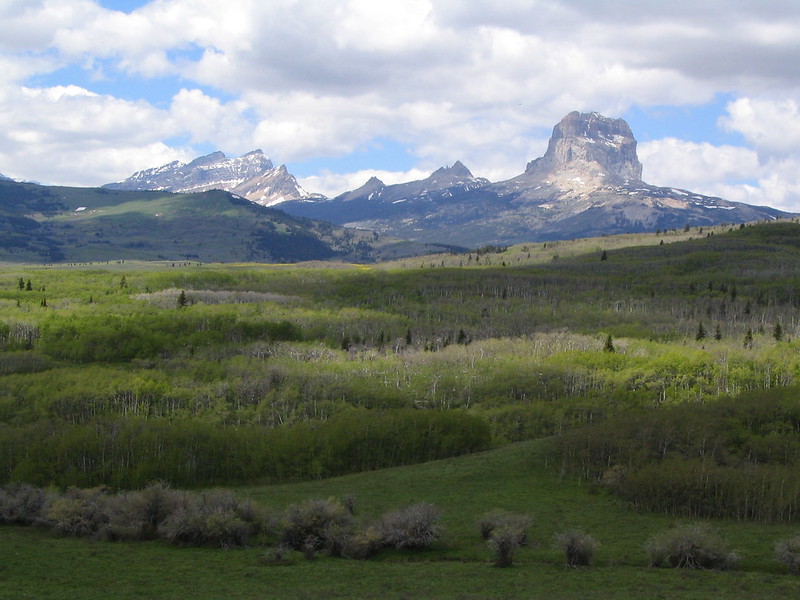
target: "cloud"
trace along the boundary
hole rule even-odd
[[[800,110],[796,99],[771,100],[740,98],[728,104],[726,108],[728,115],[721,118],[720,123],[724,129],[740,133],[763,154],[770,155],[792,153],[800,153]]]
[[[634,7],[624,0],[470,0],[314,0],[151,0],[130,13],[105,9],[93,0],[5,0],[0,7],[0,140],[0,170],[58,182],[101,183],[134,170],[211,147],[238,154],[260,146],[278,163],[324,156],[346,156],[381,138],[407,146],[422,173],[461,159],[477,174],[496,180],[520,173],[528,161],[541,155],[552,126],[571,110],[592,110],[618,117],[631,107],[703,105],[724,94],[734,98],[719,126],[742,136],[749,148],[696,146],[670,139],[651,141],[644,175],[665,184],[704,190],[770,189],[788,202],[797,196],[785,164],[792,164],[800,136],[796,66],[800,61],[800,3],[745,0],[643,0]],[[168,95],[147,100],[136,92],[139,83],[172,81]],[[102,147],[133,160],[124,173],[118,163],[95,152]],[[85,72],[82,82],[58,79],[61,68]],[[50,167],[54,152],[62,152],[61,167]],[[88,94],[65,94],[72,83]],[[355,170],[337,177],[350,182]],[[332,183],[337,175],[319,175]],[[85,157],[100,158],[95,167]]]

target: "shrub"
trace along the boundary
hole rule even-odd
[[[50,505],[51,497],[44,490],[25,484],[15,484],[0,488],[0,522],[12,524],[29,525],[41,522]]]
[[[230,492],[218,492],[193,496],[187,495],[182,505],[165,519],[158,528],[159,534],[171,542],[183,545],[211,545],[226,548],[247,546],[250,537],[261,529],[261,522],[248,520],[251,512],[249,503],[243,504]]]
[[[441,536],[442,529],[439,523],[441,512],[436,506],[426,503],[420,503],[385,514],[379,525],[382,535],[383,545],[400,549],[423,549],[428,547]]]
[[[108,497],[100,487],[86,490],[71,488],[61,497],[53,500],[45,515],[47,521],[58,535],[77,537],[94,537],[110,522]]]
[[[162,483],[155,483],[140,491],[132,492],[109,499],[109,512],[110,520],[103,533],[105,538],[111,540],[135,540],[154,539],[158,534],[158,528],[174,513],[186,505],[186,496],[170,488]]]
[[[738,555],[730,550],[726,542],[721,539],[707,524],[691,524],[672,529],[657,535],[650,539],[645,546],[650,566],[659,567],[685,568],[696,569],[718,569],[722,570],[734,567],[739,559]]]
[[[775,555],[776,559],[785,564],[790,574],[800,575],[800,534],[795,537],[780,541],[775,544]]]
[[[594,558],[594,555],[599,544],[594,538],[578,530],[569,530],[556,535],[556,546],[564,553],[567,566],[572,567],[589,566]]]
[[[356,532],[350,536],[342,549],[342,556],[352,559],[359,560],[365,560],[371,557],[375,554],[383,547],[384,543],[382,531],[376,526],[371,525],[361,530]]]
[[[495,556],[494,565],[498,567],[508,567],[512,565],[514,556],[519,547],[523,545],[519,529],[510,525],[504,525],[493,529],[488,539],[488,543],[494,552]]]
[[[345,545],[341,540],[345,532],[349,531],[352,517],[347,509],[338,500],[331,498],[326,500],[320,499],[313,499],[299,504],[291,505],[287,510],[285,515],[282,536],[282,541],[287,547],[307,553],[322,549],[328,543],[338,551]]]
[[[527,535],[530,524],[530,516],[523,514],[518,514],[498,509],[487,512],[483,515],[477,524],[480,535],[485,540],[490,540],[494,531],[501,529],[509,529],[516,532],[519,536],[518,545],[527,545]]]

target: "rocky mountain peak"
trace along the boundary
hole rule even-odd
[[[581,113],[574,111],[565,116],[555,127],[544,156],[529,163],[526,169],[526,175],[542,179],[559,179],[567,176],[593,180],[604,179],[609,183],[623,183],[627,181],[640,181],[642,176],[642,166],[637,157],[636,148],[637,143],[629,126],[623,119],[614,119],[605,117],[597,113]]]
[[[256,203],[268,206],[288,200],[310,197],[298,184],[296,180],[283,165],[275,167],[270,159],[258,148],[238,158],[229,158],[223,153],[218,151],[195,159],[187,164],[175,161],[162,166],[137,172],[127,179],[104,187],[121,190],[164,190],[174,192],[189,193],[220,189],[242,196]]]
[[[0,181],[13,181],[12,179],[0,173]]]

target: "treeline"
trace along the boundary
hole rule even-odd
[[[569,432],[554,441],[554,455],[561,467],[607,487],[639,509],[693,517],[726,517],[751,520],[785,522],[800,519],[800,389],[792,387],[752,392],[703,404],[688,404],[613,416],[603,422]]]
[[[157,357],[165,353],[178,350],[191,352],[195,348],[227,343],[243,343],[255,340],[300,340],[303,334],[297,326],[287,321],[275,322],[263,319],[241,320],[234,314],[219,313],[215,314],[175,311],[171,313],[157,313],[118,315],[75,316],[50,320],[42,324],[38,344],[43,352],[58,359],[74,362],[123,362],[138,358]]]
[[[0,481],[45,485],[90,487],[103,484],[125,489],[142,487],[156,479],[185,487],[262,482],[279,482],[328,477],[347,473],[421,462],[487,449],[492,442],[488,426],[480,418],[458,411],[395,410],[376,411],[351,409],[323,422],[309,422],[286,427],[268,429],[256,426],[224,427],[198,419],[184,420],[125,418],[100,419],[82,426],[44,419],[23,427],[0,426]]]

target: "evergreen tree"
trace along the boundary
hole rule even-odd
[[[25,288],[25,282],[23,278],[21,277],[20,276],[18,283],[19,288],[20,290],[24,290]]]
[[[26,291],[32,291],[32,283],[30,279],[28,279],[25,287]]]
[[[745,335],[744,342],[744,347],[747,348],[752,348],[753,344],[753,338],[752,329],[748,328]]]
[[[780,322],[776,322],[775,326],[773,330],[773,336],[776,341],[781,341],[783,337],[783,333],[782,328],[780,324]]]
[[[706,333],[704,328],[702,322],[700,322],[696,333],[695,339],[698,341],[702,340],[706,337]]]
[[[604,344],[603,350],[606,352],[614,353],[615,352],[615,348],[613,342],[611,334],[608,334]]]
[[[607,260],[607,254],[606,250],[603,250],[601,255],[600,260],[603,261]]]
[[[184,290],[181,290],[177,300],[177,306],[179,309],[187,306],[187,300],[186,295]]]
[[[717,324],[715,328],[714,339],[718,341],[722,339],[722,333],[719,324]]]

